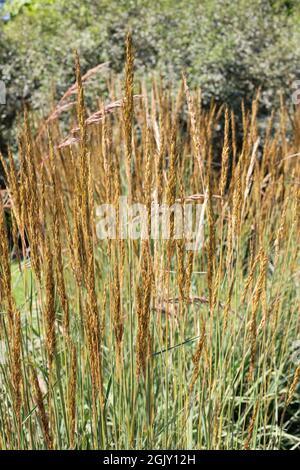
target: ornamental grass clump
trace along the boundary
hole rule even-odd
[[[5,449],[293,449],[299,448],[299,346],[300,335],[299,312],[299,200],[299,111],[289,113],[283,101],[263,129],[257,119],[260,97],[255,95],[251,109],[241,106],[242,136],[238,135],[238,115],[228,107],[203,107],[200,90],[192,90],[185,75],[177,90],[154,78],[151,84],[134,78],[134,49],[130,33],[126,41],[126,62],[123,82],[112,76],[107,82],[107,98],[101,95],[92,110],[86,106],[85,95],[89,74],[82,75],[79,58],[76,53],[76,80],[65,97],[40,123],[25,111],[17,155],[1,159],[6,175],[6,188],[0,199],[0,336],[1,346],[0,381],[0,448]],[[60,121],[63,113],[69,114],[70,132],[66,134]],[[159,230],[153,228],[153,212],[159,206]],[[98,74],[108,69],[98,66]],[[74,105],[64,106],[72,98]]]

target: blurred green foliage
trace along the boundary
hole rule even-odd
[[[289,96],[291,92],[291,84],[300,73],[299,1],[267,0],[47,0],[12,0],[6,2],[6,10],[10,12],[11,20],[0,23],[0,78],[6,82],[8,91],[7,105],[0,108],[1,149],[10,139],[12,129],[16,130],[16,118],[24,102],[45,113],[49,110],[49,100],[53,97],[58,98],[74,79],[74,48],[79,50],[84,71],[97,64],[108,60],[116,73],[122,72],[124,60],[124,38],[129,27],[133,32],[136,51],[136,72],[148,77],[157,72],[168,81],[177,81],[184,69],[187,73],[191,84],[202,86],[204,102],[209,103],[212,97],[217,101],[230,103],[231,107],[239,108],[241,100],[250,101],[256,88],[261,86],[263,108],[268,109],[274,102],[276,92],[281,89]]]

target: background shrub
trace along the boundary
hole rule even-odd
[[[24,101],[32,108],[46,113],[49,109],[49,100],[58,99],[73,80],[74,47],[80,52],[83,71],[109,59],[111,68],[116,73],[121,73],[124,56],[124,38],[129,27],[133,30],[136,49],[136,70],[145,77],[158,73],[167,81],[176,82],[184,69],[187,73],[191,84],[202,87],[204,103],[208,104],[212,98],[220,102],[226,102],[236,110],[240,109],[241,100],[250,103],[256,88],[262,87],[262,114],[272,106],[280,88],[289,98],[291,94],[291,84],[299,74],[300,55],[299,10],[298,2],[277,0],[202,0],[154,1],[144,0],[104,0],[96,2],[89,0],[14,0],[5,3],[11,19],[0,24],[0,73],[8,88],[8,102],[6,107],[1,106],[1,150],[13,139],[12,129]]]

